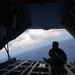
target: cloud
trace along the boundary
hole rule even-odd
[[[11,50],[15,49],[19,48],[17,49],[22,48],[26,48],[24,49],[29,48],[30,48],[30,49],[34,47],[41,46],[43,43],[43,45],[50,41],[52,42],[52,41],[56,40],[60,37],[68,33],[67,32],[65,29],[52,29],[48,30],[38,29],[30,29],[26,31],[17,38],[14,40],[10,42],[10,49],[13,49]]]
[[[30,37],[35,40],[42,41],[49,38],[57,37],[61,35],[62,34],[58,31],[54,30],[55,31],[51,30],[47,30],[39,29],[37,30],[30,30],[29,33]]]

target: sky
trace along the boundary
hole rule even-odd
[[[48,30],[38,29],[27,29],[27,30],[23,32],[20,36],[13,40],[8,43],[9,44],[9,48],[11,57],[13,57],[20,54],[31,51],[35,49],[37,49],[41,47],[47,46],[52,44],[53,41],[57,41],[60,42],[65,41],[70,39],[74,39],[73,36],[72,36],[64,29],[52,29]],[[7,60],[7,55],[5,49],[3,48],[0,52],[0,61],[1,61],[6,58]]]

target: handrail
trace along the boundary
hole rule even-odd
[[[71,64],[67,62],[68,66],[69,64],[74,70],[75,68],[75,67],[71,65]]]

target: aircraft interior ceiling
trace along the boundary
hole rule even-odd
[[[27,29],[29,28],[30,29],[47,29],[45,30],[52,29],[59,29],[64,28],[75,37],[75,2],[72,0],[17,0],[19,1],[15,0],[10,0],[12,1],[6,0],[0,0],[0,49],[1,49],[10,41],[16,38],[17,37],[23,32]]]

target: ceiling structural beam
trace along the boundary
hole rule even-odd
[[[57,2],[61,2],[66,0],[18,0],[19,2],[30,3],[46,3]]]
[[[22,12],[20,7],[18,7],[18,3],[17,5],[15,1],[15,3],[13,2],[12,1],[12,0],[11,1],[5,0],[1,0],[0,3],[1,8],[0,9],[0,50],[10,41],[16,38],[22,33],[30,27],[31,25],[30,21],[26,18],[25,14]],[[8,54],[8,51],[7,52]],[[9,57],[9,54],[8,55]]]
[[[68,14],[65,19],[63,23],[64,26],[67,31],[75,38],[75,1],[74,1],[69,13]]]

